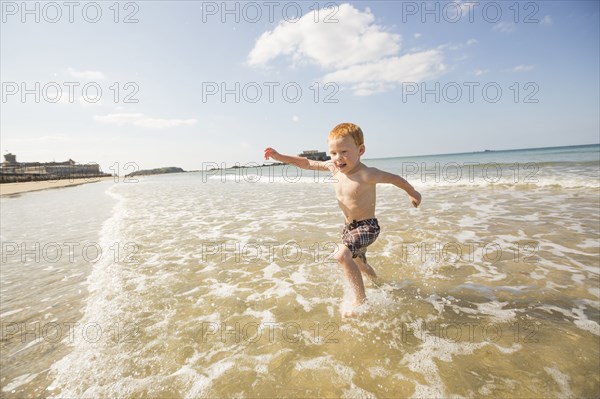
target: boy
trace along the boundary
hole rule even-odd
[[[265,148],[264,155],[266,160],[272,158],[280,162],[290,163],[304,169],[332,171],[334,175],[334,185],[338,203],[345,217],[346,222],[342,236],[342,242],[333,256],[341,267],[354,293],[355,299],[352,305],[353,311],[346,312],[343,316],[353,316],[355,309],[366,301],[365,291],[361,272],[377,283],[377,275],[371,266],[367,264],[365,255],[367,247],[375,241],[380,231],[375,214],[376,192],[376,184],[381,183],[392,184],[406,191],[414,207],[418,207],[421,201],[421,195],[402,177],[364,165],[360,160],[365,151],[363,132],[358,126],[351,123],[343,123],[336,126],[329,134],[328,143],[331,160],[326,162],[309,160],[307,158],[280,154],[272,148]]]

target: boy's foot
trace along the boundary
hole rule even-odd
[[[342,317],[346,318],[350,317],[354,317],[366,312],[369,308],[369,304],[366,299],[361,302],[356,302],[352,304],[350,309],[345,309],[342,313]]]
[[[375,278],[370,277],[370,280],[375,287],[380,288],[384,285],[385,281],[379,277],[373,277]]]

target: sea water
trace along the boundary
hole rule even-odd
[[[344,221],[333,191],[334,174],[299,170],[292,166],[252,167],[125,179],[1,198],[2,256],[0,290],[1,351],[0,396],[8,398],[45,397],[418,397],[591,397],[599,394],[600,273],[600,146],[585,146],[364,160],[366,164],[405,176],[424,197],[421,207],[414,210],[404,192],[392,186],[377,186],[377,216],[383,231],[367,253],[368,260],[385,282],[381,287],[365,282],[369,305],[357,318],[343,319],[340,312],[349,295],[341,270],[331,258]]]

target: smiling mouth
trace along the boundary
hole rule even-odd
[[[339,169],[344,168],[346,165],[346,163],[341,163],[343,164],[336,164]]]

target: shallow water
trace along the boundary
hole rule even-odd
[[[340,268],[329,258],[341,232],[342,219],[327,175],[304,174],[296,180],[295,169],[276,167],[268,171],[246,170],[222,179],[218,172],[146,177],[133,184],[107,182],[2,199],[2,358],[1,395],[8,397],[378,397],[592,397],[599,392],[599,288],[600,228],[597,164],[552,164],[539,167],[538,182],[437,181],[414,175],[412,182],[424,197],[421,209],[412,209],[404,193],[393,187],[378,187],[378,216],[383,232],[369,249],[368,260],[386,282],[380,289],[366,282],[370,305],[357,319],[341,319],[340,310],[349,299]],[[389,170],[417,159],[366,161]],[[34,251],[23,255],[21,244]]]

